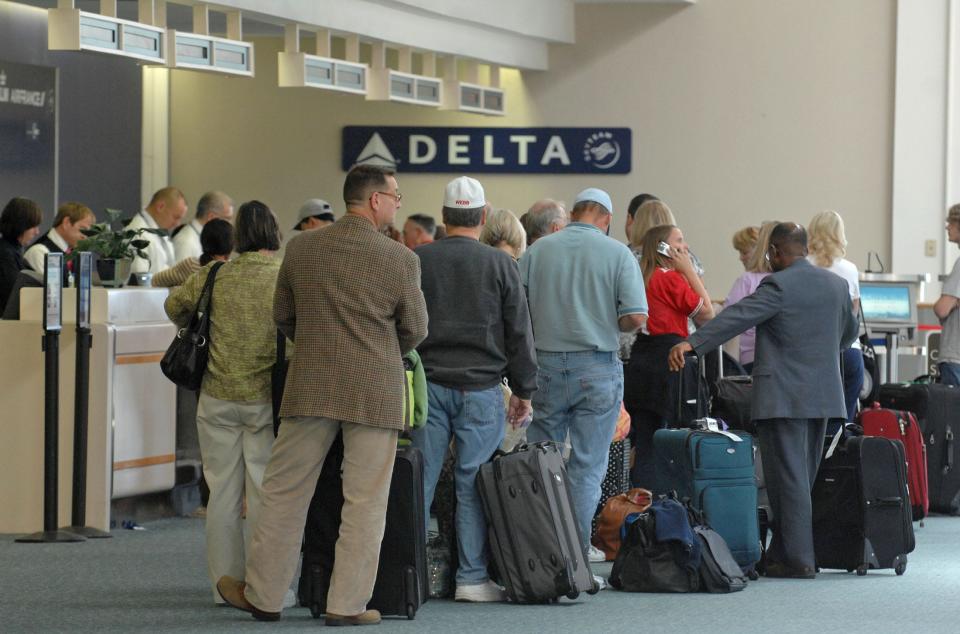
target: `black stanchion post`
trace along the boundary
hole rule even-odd
[[[32,543],[71,542],[86,541],[86,537],[67,531],[57,529],[58,509],[58,492],[59,378],[59,334],[61,329],[62,311],[61,307],[63,271],[63,253],[49,253],[45,257],[43,326],[44,330],[43,349],[45,359],[44,438],[44,476],[43,531],[16,539],[17,542]]]
[[[86,526],[86,497],[89,399],[89,363],[92,341],[90,325],[92,257],[90,252],[81,252],[76,260],[76,355],[73,462],[73,487],[71,525],[65,530],[90,538],[108,538],[113,537],[109,532]]]

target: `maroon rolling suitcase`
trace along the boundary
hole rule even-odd
[[[928,473],[927,455],[923,435],[916,417],[912,412],[883,408],[877,402],[869,409],[863,410],[858,417],[865,435],[883,437],[893,440],[900,440],[904,445],[906,461],[908,486],[913,520],[918,521],[926,517],[929,512]]]

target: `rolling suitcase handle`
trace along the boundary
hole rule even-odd
[[[677,416],[678,420],[682,418],[682,414],[685,405],[691,405],[691,400],[684,401],[684,372],[681,370],[678,374]],[[695,415],[697,421],[706,417],[705,408],[702,401],[699,380],[698,382],[695,400],[693,403],[695,407]],[[685,353],[685,358],[696,360],[699,375],[698,379],[705,379],[705,368],[700,357],[695,351]]]

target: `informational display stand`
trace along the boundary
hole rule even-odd
[[[57,529],[58,485],[59,355],[59,337],[62,326],[62,288],[64,257],[62,253],[50,253],[45,256],[43,329],[44,375],[44,497],[43,503],[44,530],[16,539],[17,542],[32,543],[73,542],[86,541],[85,537],[69,531]]]
[[[109,538],[113,536],[109,533],[86,525],[86,496],[87,474],[89,397],[90,385],[90,351],[92,343],[90,322],[91,286],[93,261],[91,252],[81,252],[75,262],[77,296],[76,307],[76,351],[74,419],[73,468],[73,483],[71,525],[64,530],[90,538]]]

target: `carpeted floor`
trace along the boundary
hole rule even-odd
[[[960,608],[952,595],[960,586],[960,518],[932,517],[917,532],[917,547],[902,578],[889,571],[873,571],[865,577],[827,571],[813,581],[761,579],[734,595],[626,594],[607,589],[596,596],[547,606],[475,605],[433,600],[423,605],[415,620],[389,619],[375,631],[468,633],[477,632],[695,632],[780,633],[843,632],[896,633],[960,631]],[[228,608],[214,607],[206,573],[202,519],[165,519],[145,524],[146,531],[115,530],[113,539],[74,544],[18,544],[9,536],[0,536],[0,632],[168,632],[311,631],[323,625],[302,608],[288,609],[278,623],[257,623],[244,613]],[[607,575],[610,564],[595,567],[596,572]]]

